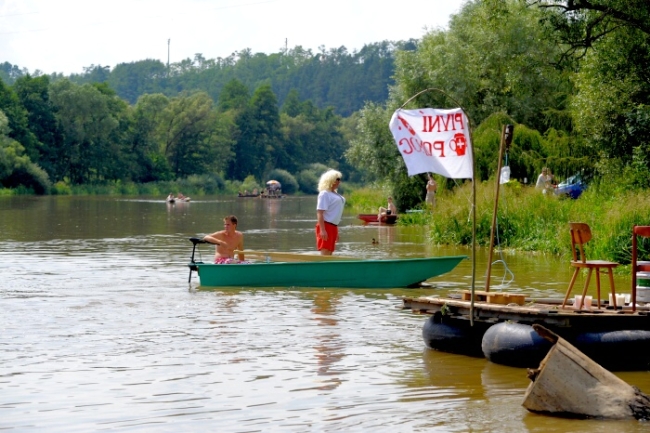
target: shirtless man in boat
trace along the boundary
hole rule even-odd
[[[204,236],[203,240],[207,242],[215,245],[215,257],[214,262],[217,264],[226,264],[243,262],[245,259],[243,253],[238,253],[238,261],[234,257],[234,251],[237,250],[243,251],[244,247],[244,237],[242,233],[236,230],[238,222],[236,216],[231,215],[224,218],[224,230],[223,230]]]
[[[377,221],[380,222],[382,221],[382,217],[389,215],[397,215],[397,209],[393,202],[393,198],[388,196],[388,200],[387,198],[388,203],[386,207],[379,207],[378,212]]]

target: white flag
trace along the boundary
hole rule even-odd
[[[423,108],[425,109],[405,110],[399,109],[393,114],[389,126],[399,150],[406,164],[409,176],[427,172],[437,173],[446,177],[460,179],[473,178],[473,159],[468,118],[460,108],[452,109],[443,109]]]

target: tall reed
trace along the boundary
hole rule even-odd
[[[589,223],[594,237],[588,245],[587,256],[627,264],[631,256],[631,234],[633,225],[650,225],[650,190],[622,192],[600,185],[592,185],[576,200],[562,198],[551,194],[543,194],[534,188],[512,181],[500,186],[495,238],[495,244],[501,248],[544,253],[557,255],[568,260],[571,256],[568,223],[573,221]],[[399,224],[415,224],[428,226],[428,239],[431,243],[447,245],[470,245],[472,240],[471,197],[471,183],[467,182],[452,191],[442,191],[438,195],[435,208],[430,212],[400,214]],[[491,180],[477,185],[476,192],[476,236],[478,246],[489,246],[496,191],[495,181]],[[359,202],[366,208],[368,202],[376,202],[377,196],[376,191],[362,198],[368,191],[361,189],[352,196],[354,209]],[[640,244],[640,255],[650,260],[650,243],[646,240]]]

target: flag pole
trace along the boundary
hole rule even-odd
[[[470,326],[474,326],[474,312],[475,292],[476,270],[476,191],[476,166],[474,154],[474,142],[472,134],[472,122],[470,117],[460,104],[443,90],[436,88],[426,88],[411,97],[398,108],[403,109],[408,103],[418,96],[429,91],[435,91],[439,92],[456,104],[463,112],[468,119],[469,125],[470,142],[472,143],[472,200],[471,204],[472,222],[472,246],[471,244],[472,256],[471,287],[470,310]]]

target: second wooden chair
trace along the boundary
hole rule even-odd
[[[584,245],[592,239],[592,231],[587,223],[570,222],[571,246],[573,258],[570,263],[575,269],[565,296],[562,306],[564,308],[572,290],[574,284],[579,273],[583,269],[587,269],[588,271],[582,294],[582,299],[585,299],[591,276],[594,270],[596,271],[597,303],[598,308],[600,309],[600,273],[601,269],[605,269],[608,273],[614,307],[616,308],[616,299],[615,286],[613,276],[613,268],[619,266],[619,263],[602,260],[587,260],[584,251]],[[582,302],[581,308],[586,303]]]

